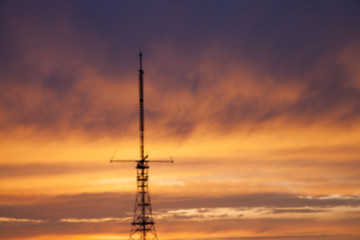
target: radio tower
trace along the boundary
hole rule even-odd
[[[140,141],[140,160],[110,160],[110,162],[136,162],[137,182],[137,189],[135,201],[135,205],[133,219],[132,224],[131,222],[130,240],[158,240],[155,228],[155,225],[152,214],[152,210],[149,191],[148,187],[149,171],[149,162],[168,162],[173,163],[173,160],[148,160],[148,155],[144,156],[144,108],[143,85],[143,79],[144,71],[142,68],[142,54],[141,51],[139,55],[140,59],[139,80],[139,119]]]

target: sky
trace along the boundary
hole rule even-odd
[[[136,189],[136,172],[134,163],[110,163],[111,159],[139,159],[138,86],[139,52],[143,53],[145,113],[145,151],[150,160],[174,158],[174,164],[152,163],[150,170],[150,193],[157,233],[160,240],[189,240],[279,239],[317,240],[360,239],[360,44],[360,1],[211,1],[37,1],[1,0],[0,5],[0,239],[19,240],[116,240],[129,239]]]

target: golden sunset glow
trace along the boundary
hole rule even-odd
[[[149,161],[175,159],[175,164],[151,163],[149,186],[156,230],[160,240],[226,240],[243,239],[360,240],[360,58],[359,5],[357,1],[208,1],[204,2],[180,1],[175,2],[71,1],[0,1],[0,239],[19,240],[128,240],[133,215],[136,184],[135,163],[109,163],[112,159],[139,160],[138,86],[139,50],[143,51],[145,114],[145,154],[149,154]]]

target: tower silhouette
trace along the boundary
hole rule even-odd
[[[148,187],[149,173],[149,162],[168,162],[173,163],[173,160],[148,160],[148,155],[144,156],[144,108],[143,79],[144,71],[142,68],[142,54],[140,51],[139,55],[140,59],[139,80],[139,119],[140,141],[140,160],[110,160],[110,162],[136,162],[137,182],[137,187],[134,210],[133,219],[132,223],[131,223],[130,240],[158,240],[155,228],[155,224],[153,219],[151,203],[150,199],[150,195]]]

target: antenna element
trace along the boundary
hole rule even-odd
[[[130,240],[158,240],[157,235],[155,229],[155,224],[153,220],[151,203],[150,196],[148,188],[149,168],[149,162],[164,162],[173,163],[173,160],[148,160],[148,155],[144,156],[144,108],[143,79],[144,71],[142,68],[142,54],[140,51],[139,55],[140,59],[139,80],[139,119],[140,141],[140,160],[110,160],[110,162],[136,162],[137,182],[137,189],[135,202],[135,206],[132,225],[130,235]]]

